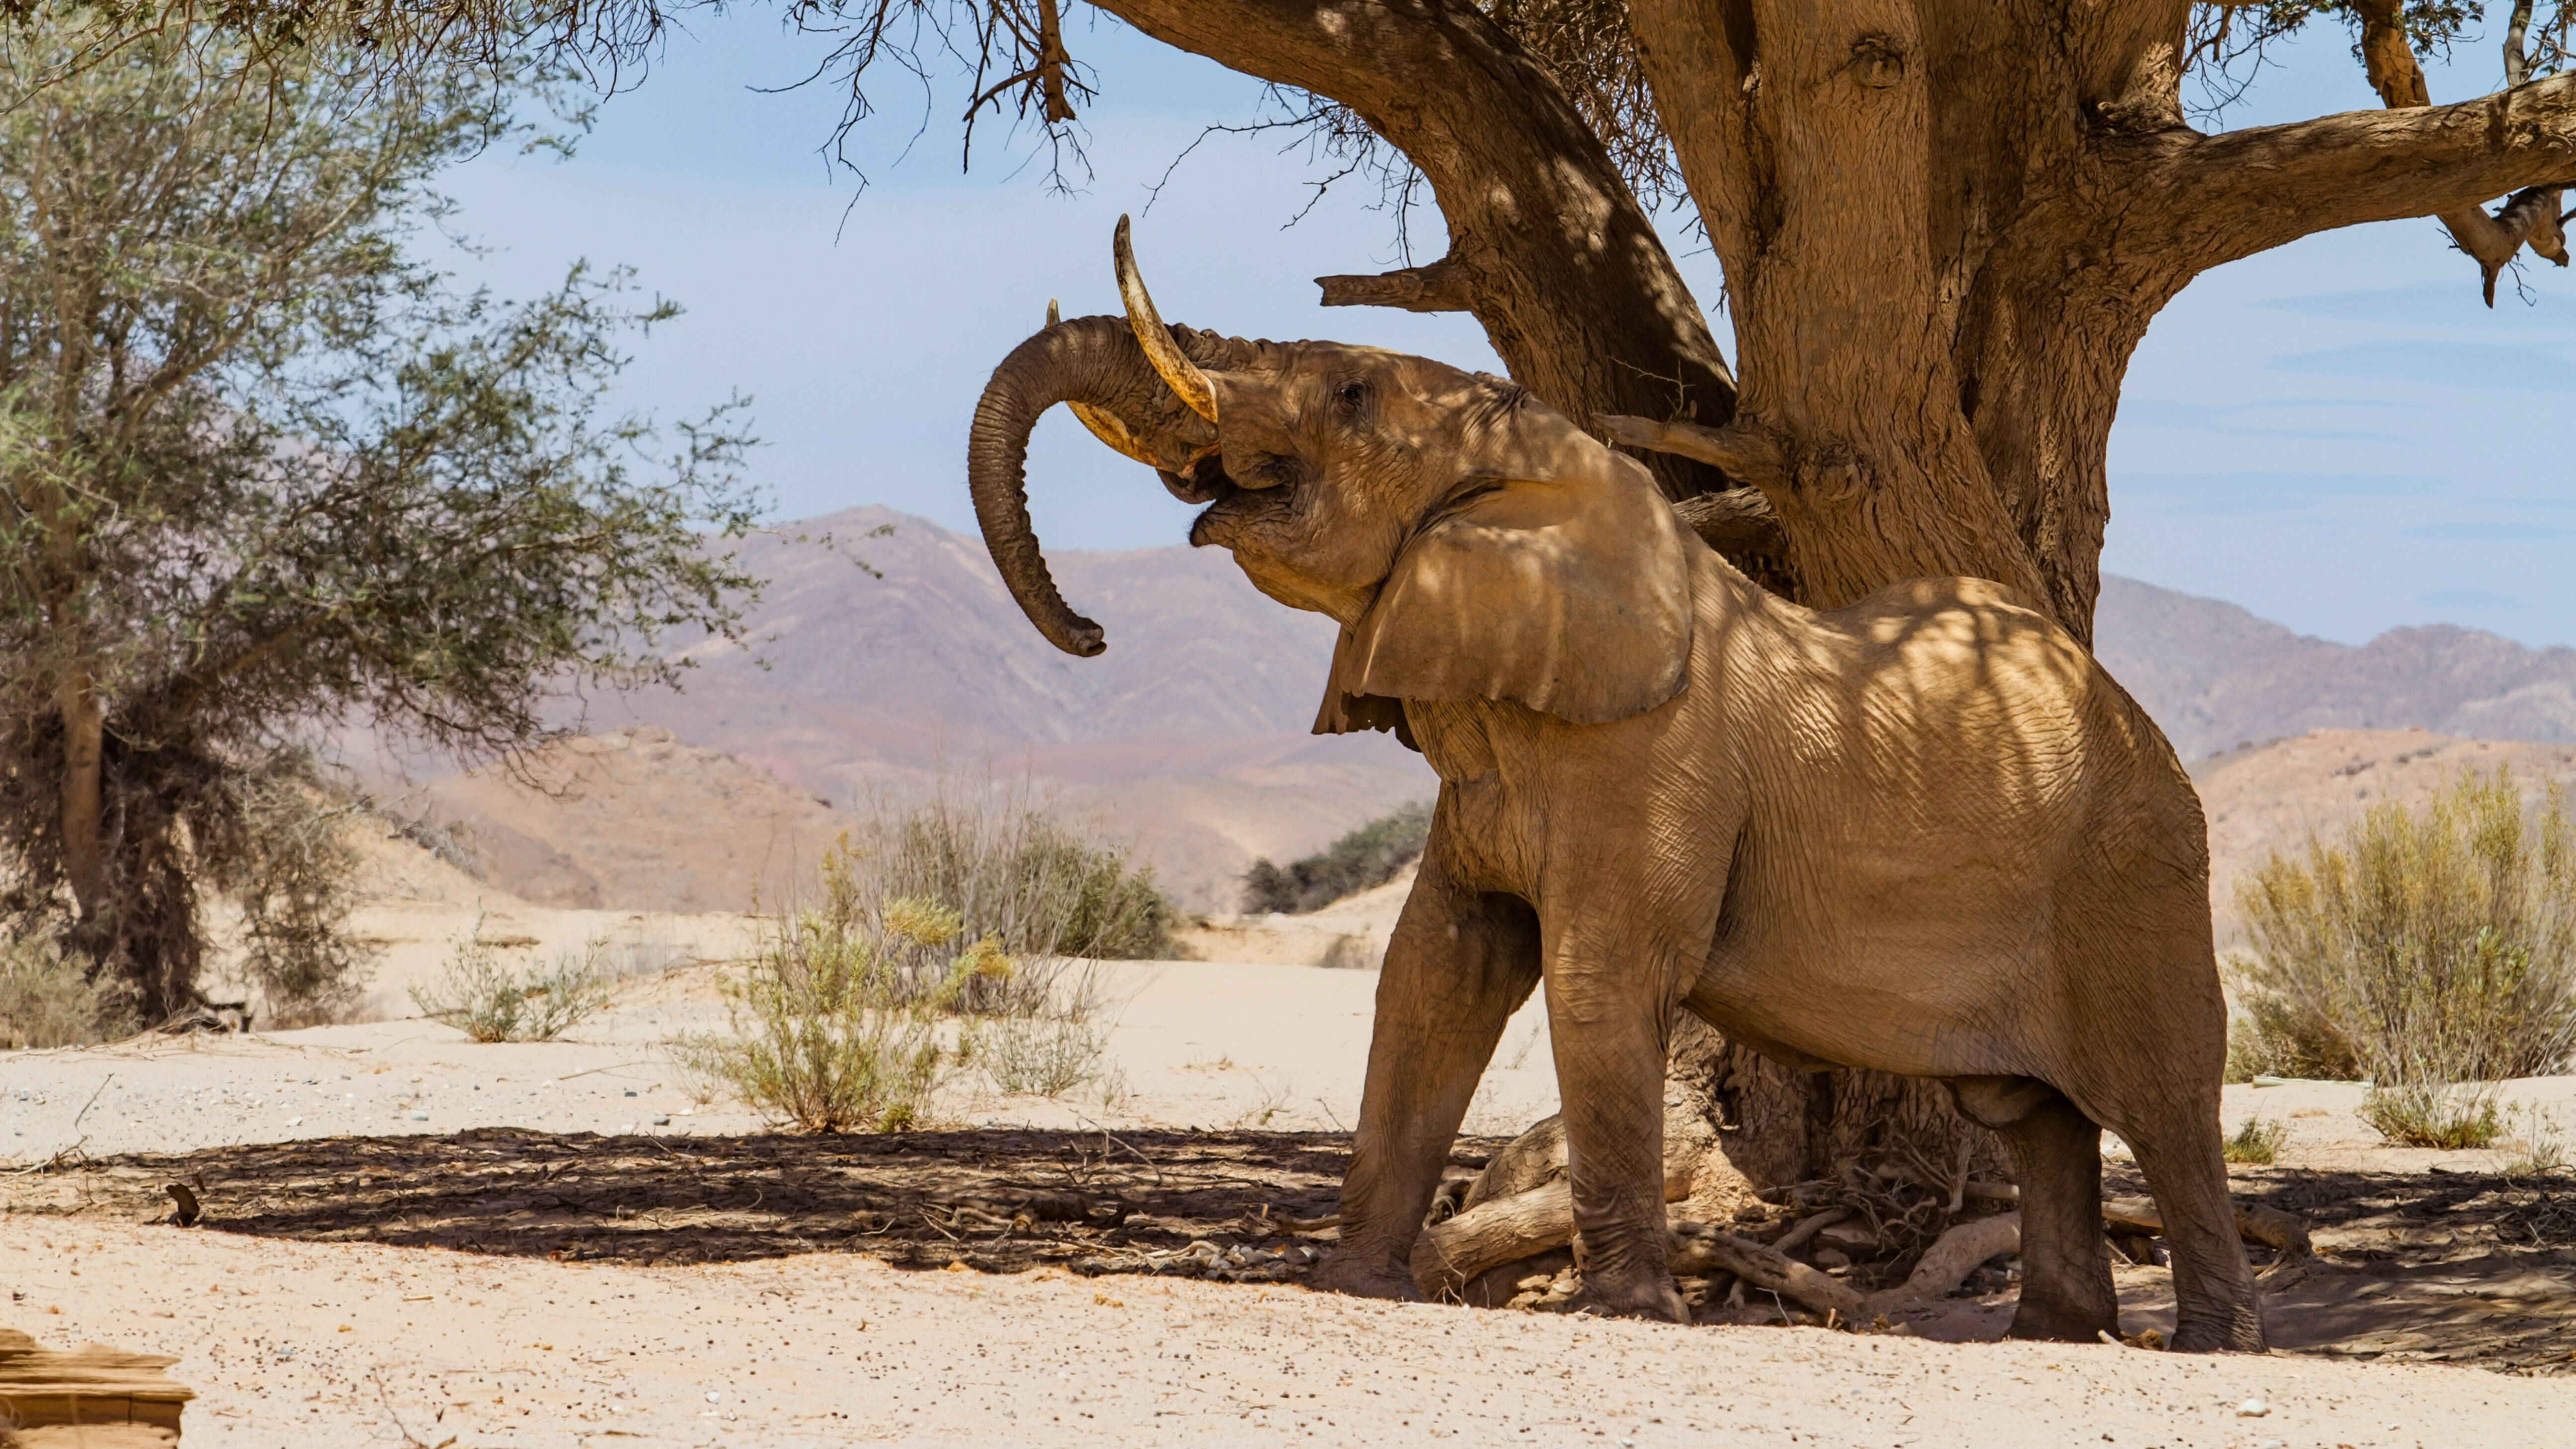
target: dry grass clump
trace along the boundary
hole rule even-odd
[[[2286,1145],[2291,1130],[2286,1123],[2265,1120],[2249,1114],[2236,1132],[2227,1138],[2223,1145],[2225,1160],[2231,1163],[2255,1165],[2270,1165],[2276,1162],[2281,1148]]]
[[[1157,886],[1151,868],[1133,865],[1124,850],[1042,807],[1023,785],[978,787],[951,779],[922,805],[876,814],[842,853],[861,891],[875,901],[925,901],[955,913],[968,934],[1018,958],[1156,959],[1172,955],[1170,929],[1178,913]],[[1032,999],[1042,983],[1022,981],[1012,994]]]
[[[424,1016],[465,1031],[472,1040],[482,1043],[551,1040],[606,1007],[611,993],[603,966],[604,942],[593,940],[581,954],[561,953],[551,964],[515,970],[501,961],[495,946],[481,938],[482,917],[458,938],[438,980],[427,987],[413,986],[409,995]]]
[[[1074,953],[1122,954],[1166,943],[1169,908],[1147,874],[1015,798],[980,807],[950,797],[877,823],[855,841],[847,835],[824,856],[812,904],[776,913],[743,978],[727,986],[732,1033],[684,1038],[675,1047],[685,1065],[771,1118],[808,1131],[895,1130],[921,1120],[933,1091],[949,1067],[980,1065],[1005,1091],[1060,1095],[1105,1077],[1100,975]]]
[[[2476,1085],[2556,1070],[2576,1047],[2576,842],[2556,786],[2532,809],[2507,771],[2488,777],[2465,775],[2419,810],[2388,803],[2372,809],[2334,844],[2312,839],[2303,860],[2275,855],[2238,889],[2253,948],[2229,963],[2244,1013],[2230,1056],[2235,1073],[2370,1080],[2375,1088],[2363,1116],[2394,1141],[2441,1147],[2482,1145],[2496,1136],[2493,1089]]]
[[[0,1048],[13,1050],[89,1044],[130,1034],[137,1026],[128,995],[113,981],[98,976],[84,957],[66,951],[55,936],[39,930],[20,933],[0,932]]]

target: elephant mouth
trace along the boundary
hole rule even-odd
[[[1192,500],[1209,503],[1192,522],[1188,538],[1193,547],[1230,546],[1249,528],[1286,518],[1296,506],[1294,483],[1278,482],[1261,487],[1244,487],[1227,474],[1219,460],[1212,456],[1202,460],[1187,478]]]

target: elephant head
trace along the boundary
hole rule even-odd
[[[1281,603],[1330,615],[1343,625],[1318,731],[1399,725],[1395,700],[1512,700],[1576,723],[1603,723],[1654,708],[1680,690],[1691,639],[1690,572],[1697,548],[1641,466],[1607,448],[1516,383],[1418,357],[1331,342],[1249,342],[1163,324],[1138,274],[1123,217],[1113,251],[1127,316],[1055,321],[1017,348],[995,373],[976,412],[969,478],[988,548],[1025,613],[1058,647],[1087,656],[1104,648],[1100,628],[1065,605],[1046,568],[1027,516],[1024,475],[1027,435],[1044,408],[1065,401],[1104,443],[1157,469],[1175,497],[1208,504],[1189,530],[1193,545],[1227,547],[1255,586]]]

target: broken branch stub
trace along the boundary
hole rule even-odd
[[[1471,311],[1468,280],[1464,269],[1445,258],[1441,261],[1382,274],[1342,274],[1316,277],[1323,306],[1382,306],[1426,313]]]

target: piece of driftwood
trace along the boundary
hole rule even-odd
[[[1559,1178],[1524,1192],[1482,1202],[1424,1230],[1417,1240],[1410,1265],[1417,1286],[1428,1299],[1444,1300],[1458,1293],[1472,1279],[1487,1269],[1569,1244],[1574,1228],[1570,1181]]]
[[[2019,1213],[2006,1213],[1957,1223],[1924,1252],[1905,1283],[1866,1295],[1826,1273],[1769,1247],[1694,1223],[1675,1225],[1674,1271],[1692,1276],[1718,1270],[1732,1272],[1752,1287],[1777,1293],[1849,1326],[1865,1325],[1905,1304],[1947,1296],[1986,1260],[2019,1249]]]
[[[2313,1249],[2305,1223],[2295,1215],[2269,1206],[2235,1202],[2239,1235],[2246,1241],[2262,1244],[2297,1257],[2311,1256]],[[2161,1236],[2164,1231],[2161,1214],[2152,1198],[2137,1197],[2105,1200],[2101,1211],[2106,1222],[2150,1236]]]
[[[182,1408],[194,1391],[163,1373],[175,1357],[131,1353],[88,1342],[65,1352],[48,1351],[24,1332],[0,1328],[0,1427],[0,1443],[19,1449],[160,1449],[179,1444]]]

